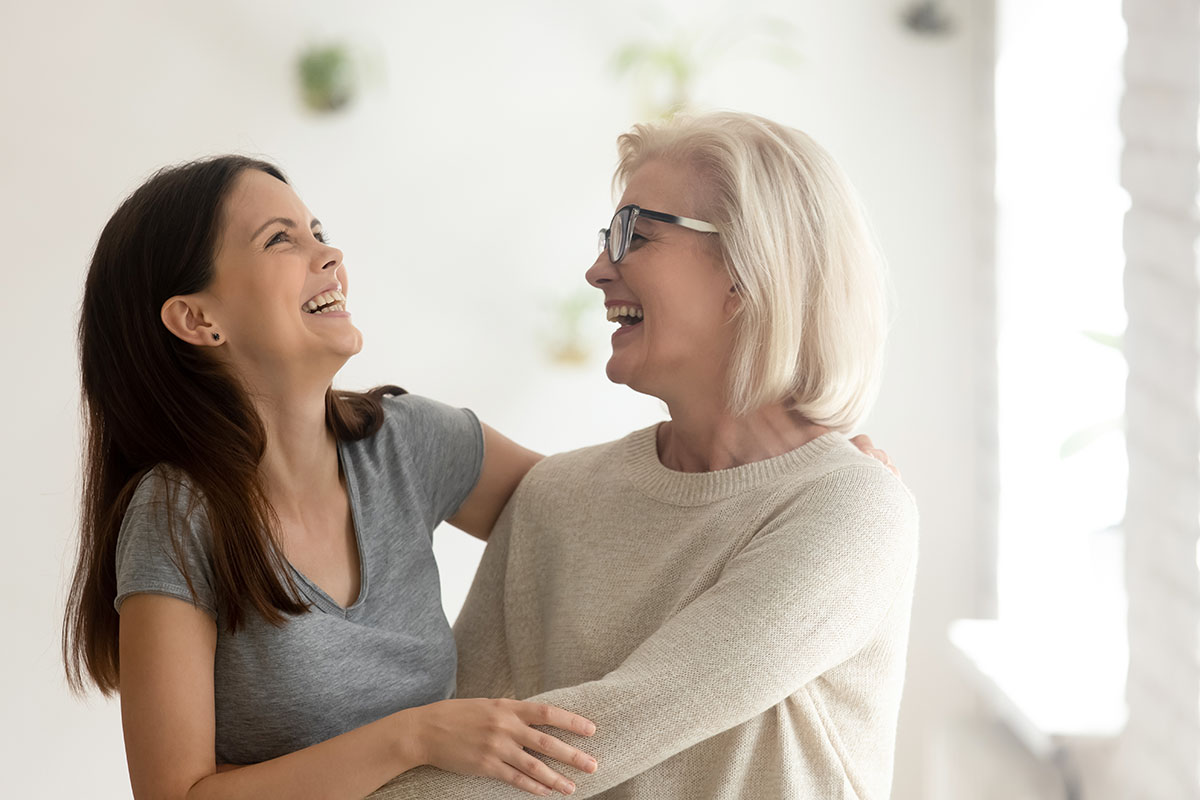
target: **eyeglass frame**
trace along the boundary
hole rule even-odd
[[[710,222],[644,209],[634,204],[628,204],[618,209],[614,214],[609,227],[600,229],[599,234],[599,248],[601,252],[606,252],[612,264],[620,263],[628,252],[634,233],[636,222],[641,216],[651,220],[671,224],[702,233],[719,233],[718,229]],[[617,257],[613,257],[610,232],[616,221],[624,212],[628,212],[628,222],[619,244],[619,251]]]

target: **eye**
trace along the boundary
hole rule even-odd
[[[320,242],[324,244],[328,244],[330,240],[326,232],[322,230],[320,231],[316,231],[313,233],[314,237]]]
[[[287,231],[279,231],[268,240],[265,247],[270,247],[282,241],[287,241]]]

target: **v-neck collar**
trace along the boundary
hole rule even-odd
[[[348,498],[358,555],[359,571],[359,593],[353,603],[344,607],[339,604],[318,585],[292,564],[290,559],[287,563],[293,574],[298,580],[302,591],[311,602],[324,612],[347,618],[363,605],[368,595],[368,569],[359,512],[359,485],[350,460],[346,458],[343,449],[343,441],[337,440],[337,449],[339,465],[346,478]]]

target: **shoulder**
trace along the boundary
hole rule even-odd
[[[595,495],[605,483],[622,480],[624,473],[622,466],[628,442],[645,431],[637,431],[617,440],[584,447],[547,456],[534,464],[518,486],[510,503],[514,514],[523,514],[536,511],[541,513],[581,498],[581,491],[585,486],[589,495]]]
[[[435,399],[422,395],[407,392],[399,395],[385,395],[381,401],[387,418],[393,420],[401,420],[405,421],[429,415],[436,415],[454,408]]]
[[[183,553],[189,561],[205,562],[212,557],[213,539],[208,512],[202,492],[188,474],[177,467],[159,463],[147,472],[139,481],[126,508],[117,537],[116,552],[118,562],[150,558],[152,554],[176,556]]]
[[[207,559],[212,546],[209,520],[201,493],[187,474],[179,468],[160,463],[148,471],[139,481],[125,510],[116,545],[118,564],[130,558],[137,560],[150,557],[151,553],[176,553],[182,550]]]
[[[916,500],[906,485],[889,469],[876,459],[862,452],[842,433],[827,434],[830,439],[829,446],[814,463],[806,484],[809,491],[820,492],[844,493],[847,489],[852,489],[866,501],[874,500],[887,501],[916,508]]]
[[[842,435],[833,433],[834,441],[822,457],[810,465],[802,479],[779,488],[775,505],[781,520],[791,519],[809,529],[821,527],[837,533],[838,538],[844,541],[857,535],[875,537],[880,535],[899,546],[915,546],[919,522],[919,514],[916,500],[905,484],[880,462],[860,451]]]
[[[114,606],[119,612],[127,596],[140,593],[165,594],[195,603],[213,617],[217,617],[212,566],[212,534],[205,506],[200,500],[200,493],[183,470],[160,464],[148,471],[137,483],[125,512],[117,538],[114,561],[116,584]]]
[[[431,520],[442,521],[455,510],[479,479],[484,459],[484,438],[482,426],[472,411],[418,395],[405,394],[381,398],[385,419],[375,435],[359,440],[339,442],[340,450],[364,484],[388,486],[393,491],[403,487],[419,487]]]
[[[172,465],[161,463],[151,468],[141,477],[130,497],[125,516],[127,520],[151,517],[156,518],[166,514],[179,515],[186,518],[203,512],[200,493],[185,471]]]
[[[383,397],[381,401],[384,414],[383,423],[375,434],[362,440],[342,442],[352,450],[363,450],[389,454],[415,449],[423,451],[455,439],[482,440],[482,429],[478,419],[471,410],[452,406],[424,396],[408,393],[401,395]]]
[[[617,476],[621,474],[621,465],[625,462],[627,450],[632,442],[645,437],[654,426],[631,433],[619,439],[551,455],[541,460],[531,469],[522,485],[534,487],[539,485],[556,486],[584,481],[591,482],[606,475]]]
[[[418,435],[422,433],[436,433],[463,428],[479,427],[478,420],[470,409],[456,407],[425,396],[408,393],[397,396],[385,396],[382,400],[385,417],[384,425],[380,430],[388,430],[396,434],[407,435]]]

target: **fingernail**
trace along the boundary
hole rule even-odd
[[[564,794],[572,794],[575,790],[575,785],[570,782],[565,782],[560,785],[560,791]]]

